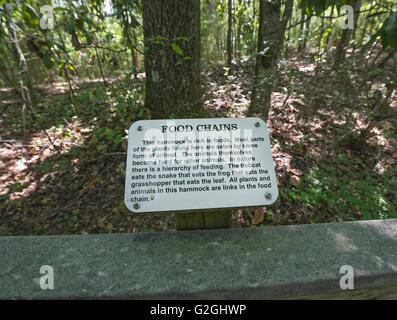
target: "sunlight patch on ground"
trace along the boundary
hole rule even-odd
[[[12,200],[28,196],[36,190],[38,183],[43,181],[48,177],[54,177],[59,172],[44,172],[38,179],[33,173],[33,166],[42,164],[44,166],[47,159],[51,157],[57,156],[57,152],[42,131],[32,135],[28,141],[17,140],[1,144],[0,149],[1,160],[0,161],[0,183],[2,187],[0,191],[0,196],[7,195]],[[81,128],[77,120],[66,127],[60,128],[53,128],[46,130],[55,144],[61,150],[61,154],[66,154],[72,147],[81,147],[85,140],[84,134],[90,132],[91,128]],[[53,169],[54,164],[43,170],[50,171]],[[36,167],[35,170],[42,170]]]

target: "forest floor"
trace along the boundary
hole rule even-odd
[[[126,209],[123,204],[126,154],[126,135],[129,125],[135,120],[150,119],[150,111],[144,107],[144,74],[137,79],[113,79],[107,87],[101,82],[76,82],[73,108],[64,82],[36,89],[34,109],[40,124],[26,110],[26,128],[24,133],[20,101],[11,89],[0,89],[1,118],[0,123],[0,235],[27,235],[170,231],[175,230],[175,215],[135,216]],[[280,194],[279,200],[274,206],[255,210],[244,209],[233,212],[233,227],[242,227],[377,219],[397,217],[397,119],[372,120],[367,114],[375,114],[383,99],[375,94],[386,90],[381,80],[396,73],[396,66],[392,64],[385,69],[369,73],[357,63],[345,70],[337,72],[325,64],[314,64],[308,57],[290,58],[280,64],[281,78],[272,96],[272,104],[268,124]],[[217,64],[202,73],[204,93],[204,102],[208,117],[244,117],[249,104],[253,78],[253,65],[239,64],[229,69]],[[39,127],[44,127],[59,150],[57,152]],[[394,111],[397,107],[395,96],[390,98]],[[365,128],[371,125],[368,135]]]

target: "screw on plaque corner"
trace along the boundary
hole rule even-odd
[[[140,208],[140,204],[138,203],[136,203],[133,205],[134,209],[139,209]]]
[[[137,129],[138,131],[142,131],[143,129],[143,127],[142,126],[138,126]]]
[[[255,122],[255,127],[260,127],[260,123],[259,122]]]
[[[272,196],[272,194],[268,192],[266,194],[265,192],[265,197],[267,200],[271,200]]]

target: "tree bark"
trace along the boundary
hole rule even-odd
[[[97,46],[95,46],[96,57],[97,59],[98,64],[102,78],[104,86],[107,87],[107,85],[108,85],[104,74],[104,70],[101,62],[101,58],[99,54]]]
[[[24,135],[26,139],[26,127],[25,112],[26,106],[31,113],[34,120],[35,120],[50,142],[58,152],[60,152],[59,148],[56,146],[36,116],[33,110],[32,102],[29,88],[25,87],[25,79],[28,69],[24,55],[19,43],[14,23],[12,19],[12,14],[8,3],[3,5],[6,19],[6,25],[8,30],[10,43],[13,43],[16,57],[19,61],[19,66],[20,70],[19,75],[20,95],[22,99],[23,103],[22,111],[23,127]]]
[[[235,54],[235,58],[239,63],[241,59],[241,20],[239,16],[238,18],[237,29],[235,33]]]
[[[260,15],[258,41],[258,51],[264,53],[257,56],[255,71],[255,75],[254,86],[252,91],[251,102],[248,113],[252,116],[258,116],[262,118],[266,121],[270,110],[271,96],[272,91],[278,76],[278,69],[277,65],[280,55],[285,33],[286,27],[292,13],[293,0],[287,0],[285,6],[282,18],[280,20],[281,1],[269,2],[265,0],[260,0]]]
[[[228,21],[227,40],[227,62],[228,66],[231,66],[232,56],[232,34],[231,36],[232,30],[232,0],[228,0]]]
[[[264,27],[264,46],[266,50],[262,56],[262,66],[266,69],[272,66],[273,61],[275,60],[279,53],[277,52],[278,44],[280,40],[280,23],[281,1],[276,1],[272,2],[268,1],[264,1],[264,12],[265,16]]]
[[[254,44],[255,34],[255,22],[254,24],[256,17],[256,9],[255,4],[256,0],[252,0],[253,14],[252,19],[253,23],[252,36],[253,41],[252,44]],[[252,45],[251,50],[251,54],[253,54],[255,49],[255,47],[256,46]]]
[[[26,117],[25,115],[26,107],[31,107],[32,102],[31,101],[30,92],[29,87],[25,86],[26,82],[26,76],[28,72],[28,67],[24,55],[20,46],[16,31],[12,19],[12,15],[11,10],[8,3],[3,6],[4,10],[6,19],[6,27],[7,25],[9,39],[13,47],[14,56],[19,66],[19,80],[20,94],[23,103],[21,112],[22,116],[22,120],[23,130],[24,136],[26,136]]]
[[[306,21],[304,32],[304,34],[302,46],[301,50],[305,50],[307,46],[307,42],[310,29],[310,25],[312,16],[309,16],[307,20]]]
[[[333,23],[333,16],[335,5],[332,5],[331,8],[330,15],[328,23],[330,25],[334,24]],[[328,34],[325,40],[325,44],[327,51],[328,49],[329,41],[331,37],[331,35],[329,31]]]
[[[356,0],[356,2],[354,6],[354,26],[352,34],[352,39],[355,39],[358,23],[359,18],[360,14],[360,10],[362,2],[361,0]]]
[[[347,29],[343,29],[341,39],[337,46],[335,50],[334,59],[334,63],[336,67],[338,66],[344,61],[346,53],[346,50],[349,43],[352,31],[353,30]]]
[[[128,42],[130,50],[133,73],[136,80],[139,67],[138,57],[138,53],[135,49],[135,45],[137,45],[135,30],[133,26],[129,23],[130,19],[127,11],[122,11],[121,16],[122,25],[124,38]],[[131,28],[132,30],[132,36],[130,33]]]
[[[342,63],[343,63],[346,55],[346,51],[349,45],[350,40],[352,36],[353,32],[354,29],[344,29],[342,33],[341,39],[337,46],[335,50],[334,59],[334,66],[337,67]],[[351,0],[347,3],[353,6],[354,16],[355,22],[358,16],[357,12],[360,10],[361,2],[362,1],[355,0],[357,1]],[[355,23],[354,21],[354,28],[356,27]]]
[[[259,14],[258,31],[258,35],[257,54],[256,61],[255,74],[257,75],[259,71],[260,66],[262,62],[262,57],[261,53],[263,52],[264,48],[264,31],[265,11],[265,2],[264,0],[260,0],[259,5]]]
[[[63,72],[68,84],[69,88],[69,98],[72,106],[73,104],[74,106],[74,92],[68,72],[66,67],[64,63],[63,68]],[[58,30],[57,32],[62,44],[65,49],[66,47],[65,41],[62,35],[62,32]],[[60,55],[59,51],[57,51],[57,55],[59,59],[61,59],[61,55]],[[65,53],[68,58],[69,61],[70,59],[69,54],[67,53]],[[75,111],[76,115],[77,115],[76,109]],[[56,18],[55,21],[56,22],[57,22]]]
[[[299,36],[299,40],[298,51],[302,51],[303,49],[303,39],[302,39],[304,35],[304,29],[305,13],[302,9],[301,11],[300,28]]]
[[[200,0],[144,0],[143,5],[143,19],[144,41],[146,49],[145,54],[146,86],[146,93],[145,104],[151,111],[154,118],[167,118],[171,116],[186,117],[199,117],[204,113],[201,101],[200,66]],[[175,49],[175,45],[184,51],[181,55]],[[184,39],[174,39],[179,37],[187,37]],[[154,41],[156,37],[163,40]]]
[[[292,12],[292,7],[293,1],[289,0],[286,3],[282,19],[280,21],[281,5],[281,1],[275,1],[273,2],[265,1],[264,6],[264,13],[265,17],[264,26],[264,33],[263,40],[265,44],[264,45],[267,50],[262,56],[262,65],[265,69],[270,67],[274,65],[278,60],[280,55],[282,45],[284,40],[284,36],[287,24]]]

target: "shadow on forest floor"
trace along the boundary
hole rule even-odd
[[[57,94],[42,88],[36,94],[35,111],[41,123],[61,150],[60,155],[48,141],[30,114],[26,115],[28,126],[25,139],[23,136],[20,105],[10,91],[0,90],[2,114],[0,134],[1,140],[0,185],[0,235],[74,234],[176,230],[173,215],[133,217],[123,205],[125,168],[126,130],[133,120],[150,119],[150,112],[143,105],[143,76],[136,80],[114,80],[106,89],[102,82],[79,83],[75,91],[74,108],[70,107],[69,95],[63,89]],[[304,57],[281,64],[281,79],[272,97],[272,108],[268,123],[280,192],[280,201],[274,207],[255,210],[240,210],[234,213],[233,227],[260,225],[291,224],[397,217],[397,180],[396,161],[397,157],[395,128],[387,121],[374,128],[372,137],[363,148],[356,149],[350,144],[337,139],[364,122],[362,115],[366,102],[357,89],[356,79],[365,71],[337,74],[324,66],[316,66]],[[202,75],[205,89],[204,100],[209,117],[243,117],[248,107],[253,76],[251,66],[242,65],[226,72],[221,66],[215,66]],[[376,77],[370,81],[374,87],[380,86]]]

